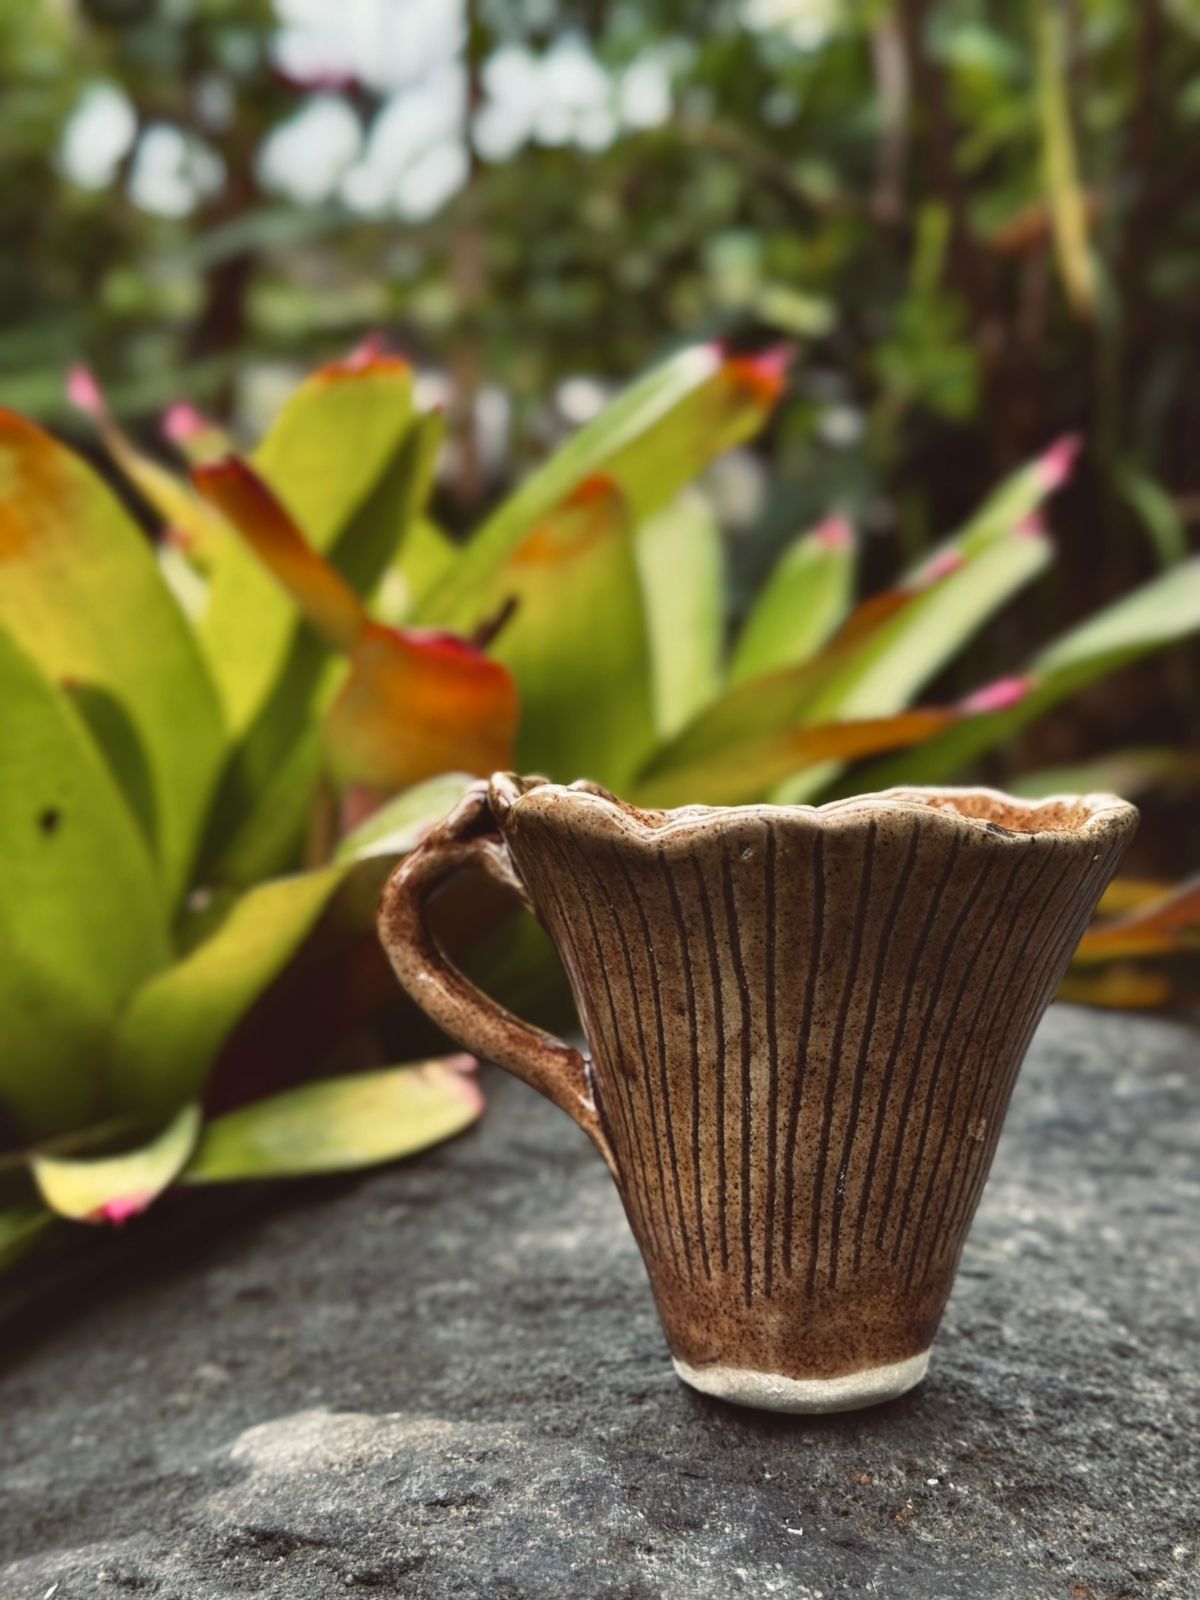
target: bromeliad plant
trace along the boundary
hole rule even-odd
[[[482,1101],[461,1057],[387,1066],[373,1022],[396,992],[372,954],[374,904],[387,869],[458,796],[469,776],[513,763],[517,689],[508,665],[450,622],[402,628],[377,619],[409,617],[454,550],[423,518],[441,419],[415,410],[409,367],[370,346],[302,384],[251,457],[196,471],[202,492],[133,448],[85,371],[72,374],[71,391],[164,531],[157,551],[87,464],[21,417],[0,412],[0,762],[0,1025],[0,1265],[43,1237],[54,1217],[116,1222],[144,1209],[169,1185],[345,1169],[405,1154],[455,1133],[478,1115]],[[591,526],[601,471],[647,511],[671,497],[720,450],[752,433],[768,414],[780,381],[773,367],[691,350],[642,382],[536,475],[471,547],[504,545],[508,528]],[[228,442],[184,407],[170,414],[171,435],[197,461],[224,452]]]
[[[777,354],[742,359],[708,346],[684,350],[631,388],[535,473],[461,549],[425,516],[440,419],[414,409],[409,369],[374,347],[319,372],[298,391],[255,452],[244,459],[196,415],[177,408],[170,432],[192,460],[192,482],[144,458],[119,431],[85,373],[72,382],[117,463],[165,526],[157,560],[111,495],[76,457],[15,416],[0,421],[0,669],[10,726],[0,798],[0,927],[9,956],[0,972],[0,1009],[10,1044],[0,1075],[9,1146],[0,1234],[17,1251],[51,1215],[116,1219],[142,1208],[171,1183],[335,1169],[399,1155],[452,1133],[478,1114],[479,1095],[456,1061],[381,1068],[378,1021],[394,993],[372,954],[372,908],[382,875],[476,774],[508,764],[568,781],[585,774],[647,805],[829,797],[843,788],[948,779],[1026,721],[1103,674],[1200,627],[1200,562],[1182,566],[1043,650],[1020,672],[950,705],[912,709],[912,701],[985,621],[1054,558],[1038,509],[1070,472],[1072,447],[1062,443],[1013,476],[958,533],[889,591],[854,605],[855,534],[837,518],[804,535],[787,551],[728,654],[719,529],[690,482],[716,455],[761,427],[785,382]]]

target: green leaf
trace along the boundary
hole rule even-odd
[[[0,628],[0,696],[5,730],[0,747],[0,1008],[4,1031],[0,1062],[0,1104],[25,1135],[40,1137],[71,1129],[102,1108],[104,1054],[112,1022],[133,989],[170,958],[166,910],[148,848],[103,761],[74,711]]]
[[[1069,302],[1078,315],[1089,318],[1095,315],[1098,292],[1096,265],[1090,245],[1087,200],[1080,182],[1069,98],[1073,75],[1070,71],[1065,16],[1057,0],[1032,0],[1036,105],[1041,130],[1043,168],[1058,265]]]
[[[1200,753],[1169,747],[1139,747],[1112,751],[1083,762],[1018,775],[1006,780],[1006,787],[1017,796],[1039,799],[1061,794],[1080,794],[1094,792],[1112,792],[1131,800],[1152,791],[1186,794],[1200,790]]]
[[[200,1095],[218,1056],[265,991],[283,977],[336,909],[338,925],[332,940],[341,950],[372,929],[380,875],[450,808],[461,792],[461,781],[450,776],[413,788],[344,842],[334,866],[259,885],[232,901],[221,920],[170,969],[160,974],[135,995],[118,1028],[112,1071],[114,1091],[122,1105],[163,1112],[182,1099]]]
[[[424,599],[447,574],[459,556],[459,547],[430,517],[418,515],[413,519],[397,555],[385,573],[370,607],[379,620],[394,626],[401,626],[411,618]]]
[[[206,1127],[183,1181],[194,1184],[296,1176],[351,1170],[405,1157],[454,1136],[476,1120],[484,1106],[480,1092],[469,1076],[440,1060],[318,1082],[290,1090],[216,1118]]]
[[[411,373],[403,364],[387,361],[366,368],[328,367],[311,376],[292,397],[253,456],[254,465],[319,552],[329,552],[399,453],[413,422]],[[244,734],[264,707],[282,675],[300,625],[296,605],[241,540],[230,540],[217,565],[201,634],[234,734]],[[397,541],[403,532],[403,519],[397,511],[393,532]]]
[[[803,718],[807,724],[888,716],[900,711],[958,652],[984,622],[1047,566],[1053,553],[1047,540],[1036,533],[1016,533],[977,548],[960,567],[932,583],[863,641],[861,648],[833,673],[807,705]],[[835,766],[814,767],[778,792],[775,798],[793,803],[809,799],[837,776]]]
[[[808,722],[892,714],[905,706],[956,654],[990,616],[1046,567],[1053,553],[1047,540],[1037,535],[1016,535],[990,543],[967,558],[961,567],[930,585],[862,642],[861,647],[834,672],[812,699],[805,714]]]
[[[640,781],[633,798],[640,806],[668,808],[692,804],[738,805],[756,801],[791,773],[809,767],[867,756],[925,741],[952,721],[959,713],[935,708],[917,709],[882,718],[842,722],[816,727],[801,726],[746,734],[719,750],[671,766]]]
[[[307,755],[298,747],[311,744],[312,726],[331,703],[345,675],[344,661],[332,657],[327,644],[302,622],[296,599],[278,591],[291,612],[292,640],[271,691],[231,757],[215,803],[208,841],[208,858],[215,873],[238,879],[238,859],[256,855],[258,843],[281,838],[286,829],[273,825],[269,809],[284,769],[310,766]],[[360,596],[375,587],[425,499],[443,426],[440,417],[420,418],[407,433],[363,503],[351,515],[328,557],[331,568]],[[306,789],[293,793],[284,806],[294,815],[312,797],[311,781]]]
[[[477,780],[467,773],[447,773],[413,786],[377,810],[357,828],[342,839],[335,855],[336,862],[343,863],[380,856],[403,856],[413,849],[428,830],[457,804],[468,787]]]
[[[153,979],[135,995],[117,1030],[111,1073],[113,1088],[121,1106],[160,1112],[203,1092],[210,1068],[238,1021],[296,954],[344,876],[343,869],[331,868],[266,883],[239,897],[217,929],[182,960]]]
[[[1188,535],[1186,525],[1173,496],[1160,484],[1131,465],[1118,474],[1119,490],[1149,532],[1160,566],[1169,567],[1186,559],[1188,552]]]
[[[734,649],[729,680],[735,684],[805,660],[827,643],[848,612],[852,600],[856,551],[853,529],[842,518],[833,518],[793,542],[778,561],[747,619]]]
[[[12,1266],[33,1248],[53,1221],[53,1216],[47,1209],[33,1205],[19,1205],[0,1209],[0,1272]]]
[[[419,622],[470,632],[486,612],[480,600],[513,547],[589,477],[600,472],[614,481],[625,496],[636,524],[665,506],[719,454],[753,435],[767,418],[781,391],[782,381],[773,356],[751,359],[725,358],[714,344],[686,348],[637,381],[559,450],[512,495],[466,547],[458,561],[418,608]]]
[[[194,1150],[202,1121],[199,1104],[185,1104],[159,1134],[143,1146],[122,1154],[88,1159],[35,1155],[29,1165],[43,1199],[56,1213],[71,1220],[122,1222],[147,1208],[179,1175]]]
[[[646,757],[654,743],[651,656],[633,539],[623,496],[608,479],[588,479],[563,507],[542,521],[513,551],[497,575],[488,596],[487,611],[495,612],[512,599],[517,608],[491,649],[492,656],[510,669],[519,685],[521,714],[517,751],[517,767],[568,782],[584,775],[618,790]]]
[[[219,704],[193,637],[155,562],[152,550],[109,491],[83,462],[28,422],[0,412],[0,621],[50,678],[72,686],[160,859],[167,892],[175,899],[187,884],[225,743]]]
[[[872,789],[898,784],[934,784],[961,772],[983,753],[1009,740],[1023,726],[1077,690],[1148,654],[1200,632],[1200,557],[1165,572],[1068,633],[1035,656],[1026,671],[1028,690],[1020,702],[1005,710],[969,719],[900,761],[877,763],[856,777]]]
[[[649,635],[653,672],[655,722],[660,737],[674,734],[716,693],[720,685],[724,619],[723,550],[719,527],[709,505],[697,492],[687,492],[637,528],[634,547]]]

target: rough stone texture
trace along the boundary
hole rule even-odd
[[[1197,1310],[1200,1263],[1196,1110],[1200,1040],[1187,1026],[1053,1009],[1034,1044],[924,1386],[884,1409],[827,1419],[782,1419],[739,1410],[691,1393],[674,1379],[635,1250],[604,1169],[570,1122],[517,1084],[494,1078],[492,1110],[479,1131],[406,1167],[249,1208],[237,1231],[205,1232],[206,1214],[129,1246],[121,1267],[10,1357],[0,1389],[0,1595],[6,1600],[145,1594],[167,1600],[228,1600],[259,1593],[315,1600],[356,1589],[413,1600],[722,1600],[736,1595],[916,1597],[920,1600],[1104,1600],[1200,1596]]]

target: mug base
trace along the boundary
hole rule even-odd
[[[917,1355],[903,1360],[829,1378],[796,1379],[777,1374],[718,1364],[696,1368],[676,1358],[673,1364],[678,1377],[697,1390],[735,1404],[781,1412],[819,1414],[859,1409],[894,1399],[917,1385],[925,1377],[931,1353],[928,1349]]]

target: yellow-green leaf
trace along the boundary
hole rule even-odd
[[[636,524],[666,505],[719,454],[753,435],[768,417],[783,389],[782,365],[774,351],[758,358],[729,358],[715,344],[685,348],[639,380],[562,447],[509,498],[466,547],[443,581],[435,586],[418,608],[418,621],[471,631],[485,614],[491,580],[515,545],[591,476],[603,473],[621,489]]]
[[[517,746],[517,766],[568,782],[584,775],[619,789],[648,753],[655,740],[650,647],[628,511],[624,498],[610,479],[592,477],[519,543],[501,567],[486,598],[489,612],[515,600],[515,610],[492,647],[492,655],[511,670],[519,686],[521,715]]]
[[[709,504],[696,491],[685,491],[673,503],[637,527],[634,547],[649,635],[657,732],[661,738],[674,734],[714,696],[720,685],[724,622],[724,558],[720,530]]]
[[[183,1181],[195,1184],[295,1176],[351,1170],[398,1159],[450,1138],[475,1122],[484,1105],[475,1081],[455,1064],[436,1060],[318,1082],[288,1091],[218,1117],[206,1127]]]
[[[145,1210],[179,1175],[194,1150],[202,1121],[198,1103],[185,1104],[159,1134],[139,1148],[113,1156],[83,1158],[34,1155],[29,1165],[44,1202],[57,1214],[76,1221],[121,1223]]]
[[[161,860],[164,884],[174,898],[186,885],[226,744],[219,703],[194,639],[144,539],[107,488],[84,463],[42,431],[12,413],[0,412],[0,621],[52,680],[72,687]]]
[[[223,1044],[251,1005],[295,955],[343,878],[344,869],[331,868],[266,883],[240,896],[215,931],[182,960],[150,981],[133,997],[116,1033],[111,1073],[113,1091],[122,1106],[160,1112],[184,1100],[202,1094],[209,1071]]]
[[[730,681],[736,684],[806,660],[827,643],[848,612],[852,598],[855,566],[855,535],[847,520],[835,516],[793,542],[780,558],[764,586],[739,635],[730,667]]]
[[[146,843],[77,714],[0,628],[0,702],[3,724],[0,754],[0,1011],[4,1039],[0,1051],[0,1110],[28,1137],[43,1137],[75,1127],[102,1109],[104,1056],[114,1019],[132,991],[170,957],[166,908]]]

